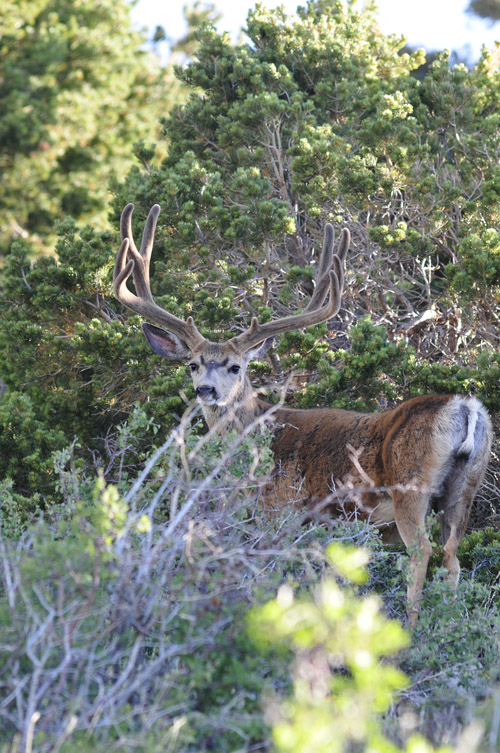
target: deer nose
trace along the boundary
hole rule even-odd
[[[198,397],[202,397],[215,396],[215,389],[213,386],[207,385],[201,385],[196,388],[196,394]]]

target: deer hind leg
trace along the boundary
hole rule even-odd
[[[443,565],[448,571],[448,578],[451,585],[456,588],[459,580],[460,566],[457,556],[457,550],[460,542],[465,532],[474,498],[482,481],[484,473],[484,468],[472,462],[467,458],[458,458],[448,479],[445,492],[438,502],[437,508],[441,515],[441,536],[443,547]]]
[[[441,515],[441,525],[443,549],[443,564],[448,571],[448,579],[453,587],[457,587],[460,571],[460,567],[457,555],[458,546],[465,532],[472,504],[483,479],[488,461],[492,436],[491,422],[483,406],[474,398],[456,398],[449,404],[453,409],[448,430],[451,437],[453,453],[449,460],[448,470],[443,485],[440,497],[436,500],[435,506]]]
[[[408,592],[407,590],[408,606],[408,620],[411,626],[415,623],[420,605],[421,597],[429,560],[432,552],[432,546],[426,530],[426,519],[429,507],[430,496],[426,493],[417,493],[413,491],[393,491],[395,521],[400,535],[410,555]]]

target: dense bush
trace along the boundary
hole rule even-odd
[[[257,442],[237,436],[222,440],[183,434],[186,422],[158,447],[137,478],[124,467],[123,457],[145,417],[138,412],[122,432],[118,450],[107,459],[117,484],[107,484],[102,475],[93,478],[77,467],[73,447],[56,454],[54,461],[63,502],[20,535],[8,519],[1,551],[0,617],[3,637],[0,652],[0,747],[16,737],[21,750],[53,751],[105,749],[151,751],[162,749],[232,751],[264,738],[267,730],[261,711],[261,693],[266,684],[287,685],[286,664],[277,652],[276,657],[259,655],[250,644],[245,625],[249,604],[272,597],[280,582],[301,582],[303,588],[319,579],[326,563],[320,543],[326,534],[311,527],[301,532],[294,514],[284,517],[279,529],[255,525],[261,514],[256,504],[255,490],[269,468],[270,455],[265,431]]]

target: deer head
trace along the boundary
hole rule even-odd
[[[139,251],[134,243],[131,222],[134,204],[128,204],[123,210],[121,218],[121,245],[116,258],[114,273],[114,292],[117,299],[130,309],[162,327],[147,323],[142,325],[145,336],[155,352],[169,359],[188,362],[197,399],[201,403],[206,420],[211,426],[225,411],[234,410],[236,405],[249,405],[253,399],[253,392],[246,373],[248,364],[264,355],[275,337],[285,332],[318,324],[334,316],[339,310],[344,279],[343,267],[350,241],[349,230],[343,230],[338,249],[334,255],[334,232],[331,224],[325,224],[324,243],[318,265],[314,291],[308,304],[300,313],[262,324],[255,317],[246,331],[222,343],[214,343],[203,337],[195,325],[192,317],[182,320],[155,304],[150,287],[149,270],[156,225],[160,209],[159,205],[154,205],[149,212]],[[136,295],[127,288],[127,281],[133,273]]]

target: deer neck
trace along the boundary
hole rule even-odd
[[[202,411],[209,429],[215,428],[218,434],[229,432],[233,429],[241,431],[251,424],[262,412],[261,403],[256,396],[249,380],[247,377],[241,387],[228,403],[223,405],[206,405],[202,404]]]

